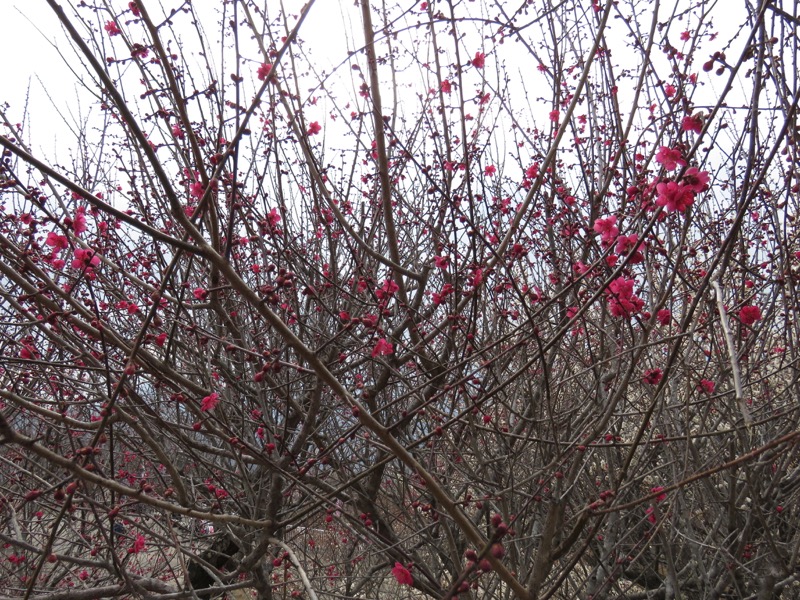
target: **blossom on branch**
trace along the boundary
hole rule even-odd
[[[671,181],[659,183],[656,185],[657,197],[656,204],[666,208],[668,212],[683,212],[693,204],[695,195],[691,187],[683,184]]]
[[[643,301],[633,294],[634,282],[623,277],[620,277],[610,283],[607,290],[609,298],[609,308],[612,315],[619,317],[625,317],[629,318],[640,311],[644,305]]]
[[[657,162],[661,164],[666,170],[671,171],[676,169],[678,165],[683,166],[687,164],[685,159],[683,158],[680,150],[671,148],[665,146],[661,146],[655,158]]]
[[[133,545],[128,549],[128,554],[134,554],[142,552],[146,546],[146,542],[145,538],[142,534],[138,534],[134,541]]]
[[[259,67],[257,71],[257,76],[259,80],[266,80],[270,73],[272,69],[272,65],[268,63],[262,63]]]
[[[593,229],[596,233],[601,235],[601,240],[605,245],[609,245],[614,242],[619,233],[619,230],[616,224],[617,220],[617,217],[612,215],[605,219],[601,218],[596,219],[593,226]]]
[[[219,394],[215,392],[203,398],[201,402],[200,410],[205,412],[213,410],[218,404],[220,399]]]
[[[381,356],[386,356],[394,354],[394,349],[393,345],[384,338],[380,338],[375,345],[370,355],[374,358]]]
[[[403,585],[413,585],[413,577],[408,569],[398,562],[396,562],[392,570],[392,574],[395,578],[398,584]]]
[[[74,257],[71,263],[71,267],[74,269],[85,269],[97,266],[100,261],[94,250],[81,248],[77,248],[74,252]]]
[[[740,320],[744,325],[749,326],[753,324],[758,321],[762,320],[762,315],[759,307],[751,305],[747,305],[740,309],[739,316]]]

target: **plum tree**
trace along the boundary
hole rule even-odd
[[[22,105],[4,105],[0,175],[0,346],[0,531],[3,598],[395,598],[774,598],[797,589],[800,565],[798,427],[798,153],[797,5],[780,0],[744,4],[741,23],[727,25],[728,6],[713,2],[445,0],[371,3],[146,1],[46,2],[60,23],[58,42],[76,86],[81,115],[52,156],[40,150],[43,126],[64,112],[26,114]]]

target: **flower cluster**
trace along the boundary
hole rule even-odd
[[[612,315],[619,317],[625,317],[629,318],[640,311],[644,307],[644,302],[633,293],[634,281],[623,277],[619,277],[610,283],[607,290],[609,306]]]
[[[696,167],[689,167],[679,181],[670,180],[659,181],[656,185],[657,196],[656,205],[665,207],[668,212],[685,212],[694,202],[696,195],[708,189],[709,176],[707,171],[699,171]],[[662,146],[656,155],[656,161],[669,171],[675,170],[679,166],[686,166],[686,161],[683,157],[680,149]]]

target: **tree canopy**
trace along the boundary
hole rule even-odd
[[[105,0],[97,2],[45,0],[60,29],[43,33],[61,53],[69,90],[31,84],[27,100],[50,98],[50,110],[7,102],[1,106],[0,245],[0,599],[354,598],[521,599],[778,598],[800,586],[798,320],[800,273],[798,135],[798,5],[784,0],[743,3],[735,24],[729,2],[436,0],[428,2]],[[21,56],[42,42],[27,38]]]

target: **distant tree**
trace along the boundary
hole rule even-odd
[[[74,79],[84,120],[69,125],[76,136],[48,157],[28,131],[59,118],[61,89],[49,89],[55,112],[25,116],[24,107],[5,105],[0,172],[0,486],[1,598],[58,599],[133,598],[594,598],[775,598],[796,593],[800,573],[799,332],[798,9],[796,2],[586,2],[438,0],[418,3],[225,1],[47,2],[63,27],[56,42]],[[735,3],[746,21],[724,25]]]

